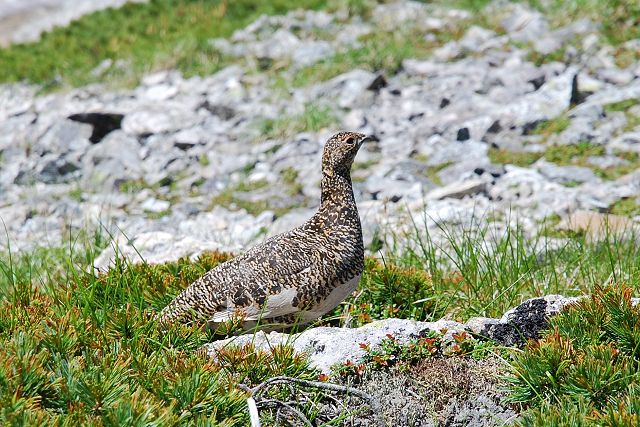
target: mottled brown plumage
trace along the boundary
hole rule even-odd
[[[362,273],[364,252],[361,225],[353,193],[350,172],[356,153],[367,137],[360,133],[340,132],[329,139],[325,145],[322,160],[321,204],[318,212],[302,225],[290,231],[273,237],[243,254],[212,269],[177,296],[159,315],[162,325],[178,322],[205,321],[215,330],[222,323],[235,319],[240,320],[245,329],[258,325],[274,328],[307,323],[330,311],[354,290]]]

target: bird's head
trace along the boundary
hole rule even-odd
[[[359,149],[364,142],[372,138],[364,134],[352,132],[339,132],[331,137],[326,143],[323,151],[322,166],[323,174],[331,176],[337,174],[349,174],[354,159]]]

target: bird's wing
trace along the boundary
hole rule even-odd
[[[237,259],[237,261],[225,267],[224,275],[227,279],[224,284],[226,299],[222,304],[223,308],[212,315],[211,320],[215,322],[228,321],[231,317],[239,315],[246,320],[268,319],[292,314],[300,310],[294,302],[299,299],[298,294],[298,288],[307,286],[313,266],[312,250],[301,252],[300,248],[295,239],[287,239],[286,245],[278,240],[267,241],[256,250],[252,250]],[[305,252],[305,256],[300,255]]]
[[[160,323],[164,325],[198,319],[210,319],[216,322],[226,321],[237,315],[242,316],[247,320],[268,319],[292,314],[300,310],[299,303],[300,299],[297,290],[301,287],[309,287],[312,276],[316,276],[320,256],[318,246],[312,243],[305,234],[295,229],[287,233],[272,238],[241,255],[212,269],[192,284],[163,309],[159,316]]]

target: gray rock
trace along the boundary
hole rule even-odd
[[[562,74],[549,80],[537,91],[527,95],[508,105],[501,109],[501,122],[506,123],[511,123],[517,126],[522,126],[539,121],[552,119],[558,116],[569,108],[572,95],[572,85],[576,72],[574,68],[570,67]]]
[[[298,47],[293,50],[292,55],[292,59],[295,65],[302,67],[312,65],[320,60],[333,54],[333,49],[330,43],[323,41],[310,41],[301,43]]]
[[[89,139],[93,131],[92,126],[67,120],[62,120],[52,126],[38,141],[35,151],[40,155],[50,154],[64,155],[72,151],[85,151],[90,145]]]
[[[548,317],[555,315],[568,305],[577,302],[580,298],[570,298],[559,295],[550,295],[543,297],[530,299],[504,314],[501,319],[474,318],[469,320],[466,325],[477,336],[486,338],[508,346],[521,345],[530,339],[538,339],[541,333],[547,326]]]
[[[598,179],[592,170],[586,167],[572,166],[560,166],[540,160],[536,164],[537,169],[539,170],[541,174],[550,180],[562,184],[574,184],[587,182],[592,183]]]
[[[374,176],[368,179],[365,186],[366,190],[374,200],[389,201],[395,203],[401,200],[414,199],[422,199],[423,195],[423,184],[420,182],[403,181],[385,177]]]
[[[600,69],[598,73],[598,78],[606,82],[621,86],[629,84],[636,77],[631,70],[623,70],[612,68]]]
[[[163,200],[159,200],[153,197],[145,200],[140,206],[144,211],[155,213],[159,213],[165,211],[170,208],[170,202]]]
[[[349,361],[356,363],[367,354],[360,344],[364,343],[373,348],[377,347],[389,334],[400,342],[406,342],[411,339],[423,336],[430,331],[442,333],[445,347],[454,343],[452,335],[464,331],[469,331],[479,338],[492,340],[507,346],[521,345],[530,339],[537,339],[548,324],[548,318],[557,314],[565,307],[578,301],[577,297],[570,298],[559,295],[548,296],[529,299],[503,315],[501,319],[472,318],[465,325],[444,319],[437,322],[423,322],[401,319],[388,319],[376,321],[359,328],[344,328],[322,327],[312,328],[293,335],[276,332],[267,333],[260,331],[254,334],[243,335],[206,344],[203,348],[211,357],[215,357],[217,349],[229,346],[240,346],[251,343],[259,349],[269,349],[284,343],[291,344],[297,352],[307,354],[312,365],[326,373],[330,372],[332,366]]]
[[[7,85],[0,85],[0,124],[12,116],[23,114],[31,109],[33,104],[33,99],[35,96],[36,89],[35,87],[23,84],[11,84]]]
[[[366,90],[375,79],[376,75],[368,71],[356,69],[336,77],[325,83],[321,83],[311,89],[308,98],[310,101],[321,97],[325,97],[336,100],[339,107],[344,108],[354,108],[367,104],[370,97],[366,96],[372,93]]]
[[[292,336],[277,332],[266,333],[261,331],[255,334],[245,335],[218,341],[205,345],[204,348],[210,356],[215,357],[215,350],[232,344],[240,346],[251,342],[259,349],[268,349],[283,343],[290,343],[297,352],[309,354],[311,364],[326,373],[330,373],[332,366],[349,360],[355,363],[365,355],[365,350],[359,345],[363,342],[375,348],[390,334],[401,342],[405,342],[412,338],[417,338],[423,336],[430,331],[437,332],[446,331],[442,341],[451,344],[453,341],[452,334],[463,331],[464,326],[454,321],[441,320],[437,322],[422,322],[400,319],[386,319],[371,323],[356,329],[324,327],[313,328]]]
[[[482,50],[480,47],[484,44],[491,39],[496,36],[496,32],[482,28],[474,25],[468,29],[464,36],[459,42],[460,47],[465,50],[471,52],[477,52]]]
[[[147,135],[175,131],[182,129],[191,127],[203,121],[204,118],[200,116],[195,112],[188,109],[181,105],[165,105],[161,107],[150,107],[126,115],[122,123],[122,128],[124,132],[130,135]]]
[[[545,17],[541,13],[534,11],[519,4],[510,5],[511,12],[502,22],[502,26],[511,38],[516,41],[525,42],[534,42],[541,39],[547,35],[549,31],[548,24]]]
[[[432,190],[424,197],[428,200],[432,199],[439,200],[446,198],[455,198],[457,199],[485,192],[487,184],[485,180],[479,178],[466,181],[462,181],[450,184],[446,186]]]

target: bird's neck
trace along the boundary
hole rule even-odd
[[[323,171],[321,183],[321,200],[320,209],[321,211],[330,209],[333,210],[337,208],[356,208],[351,179],[349,170],[344,171]]]

